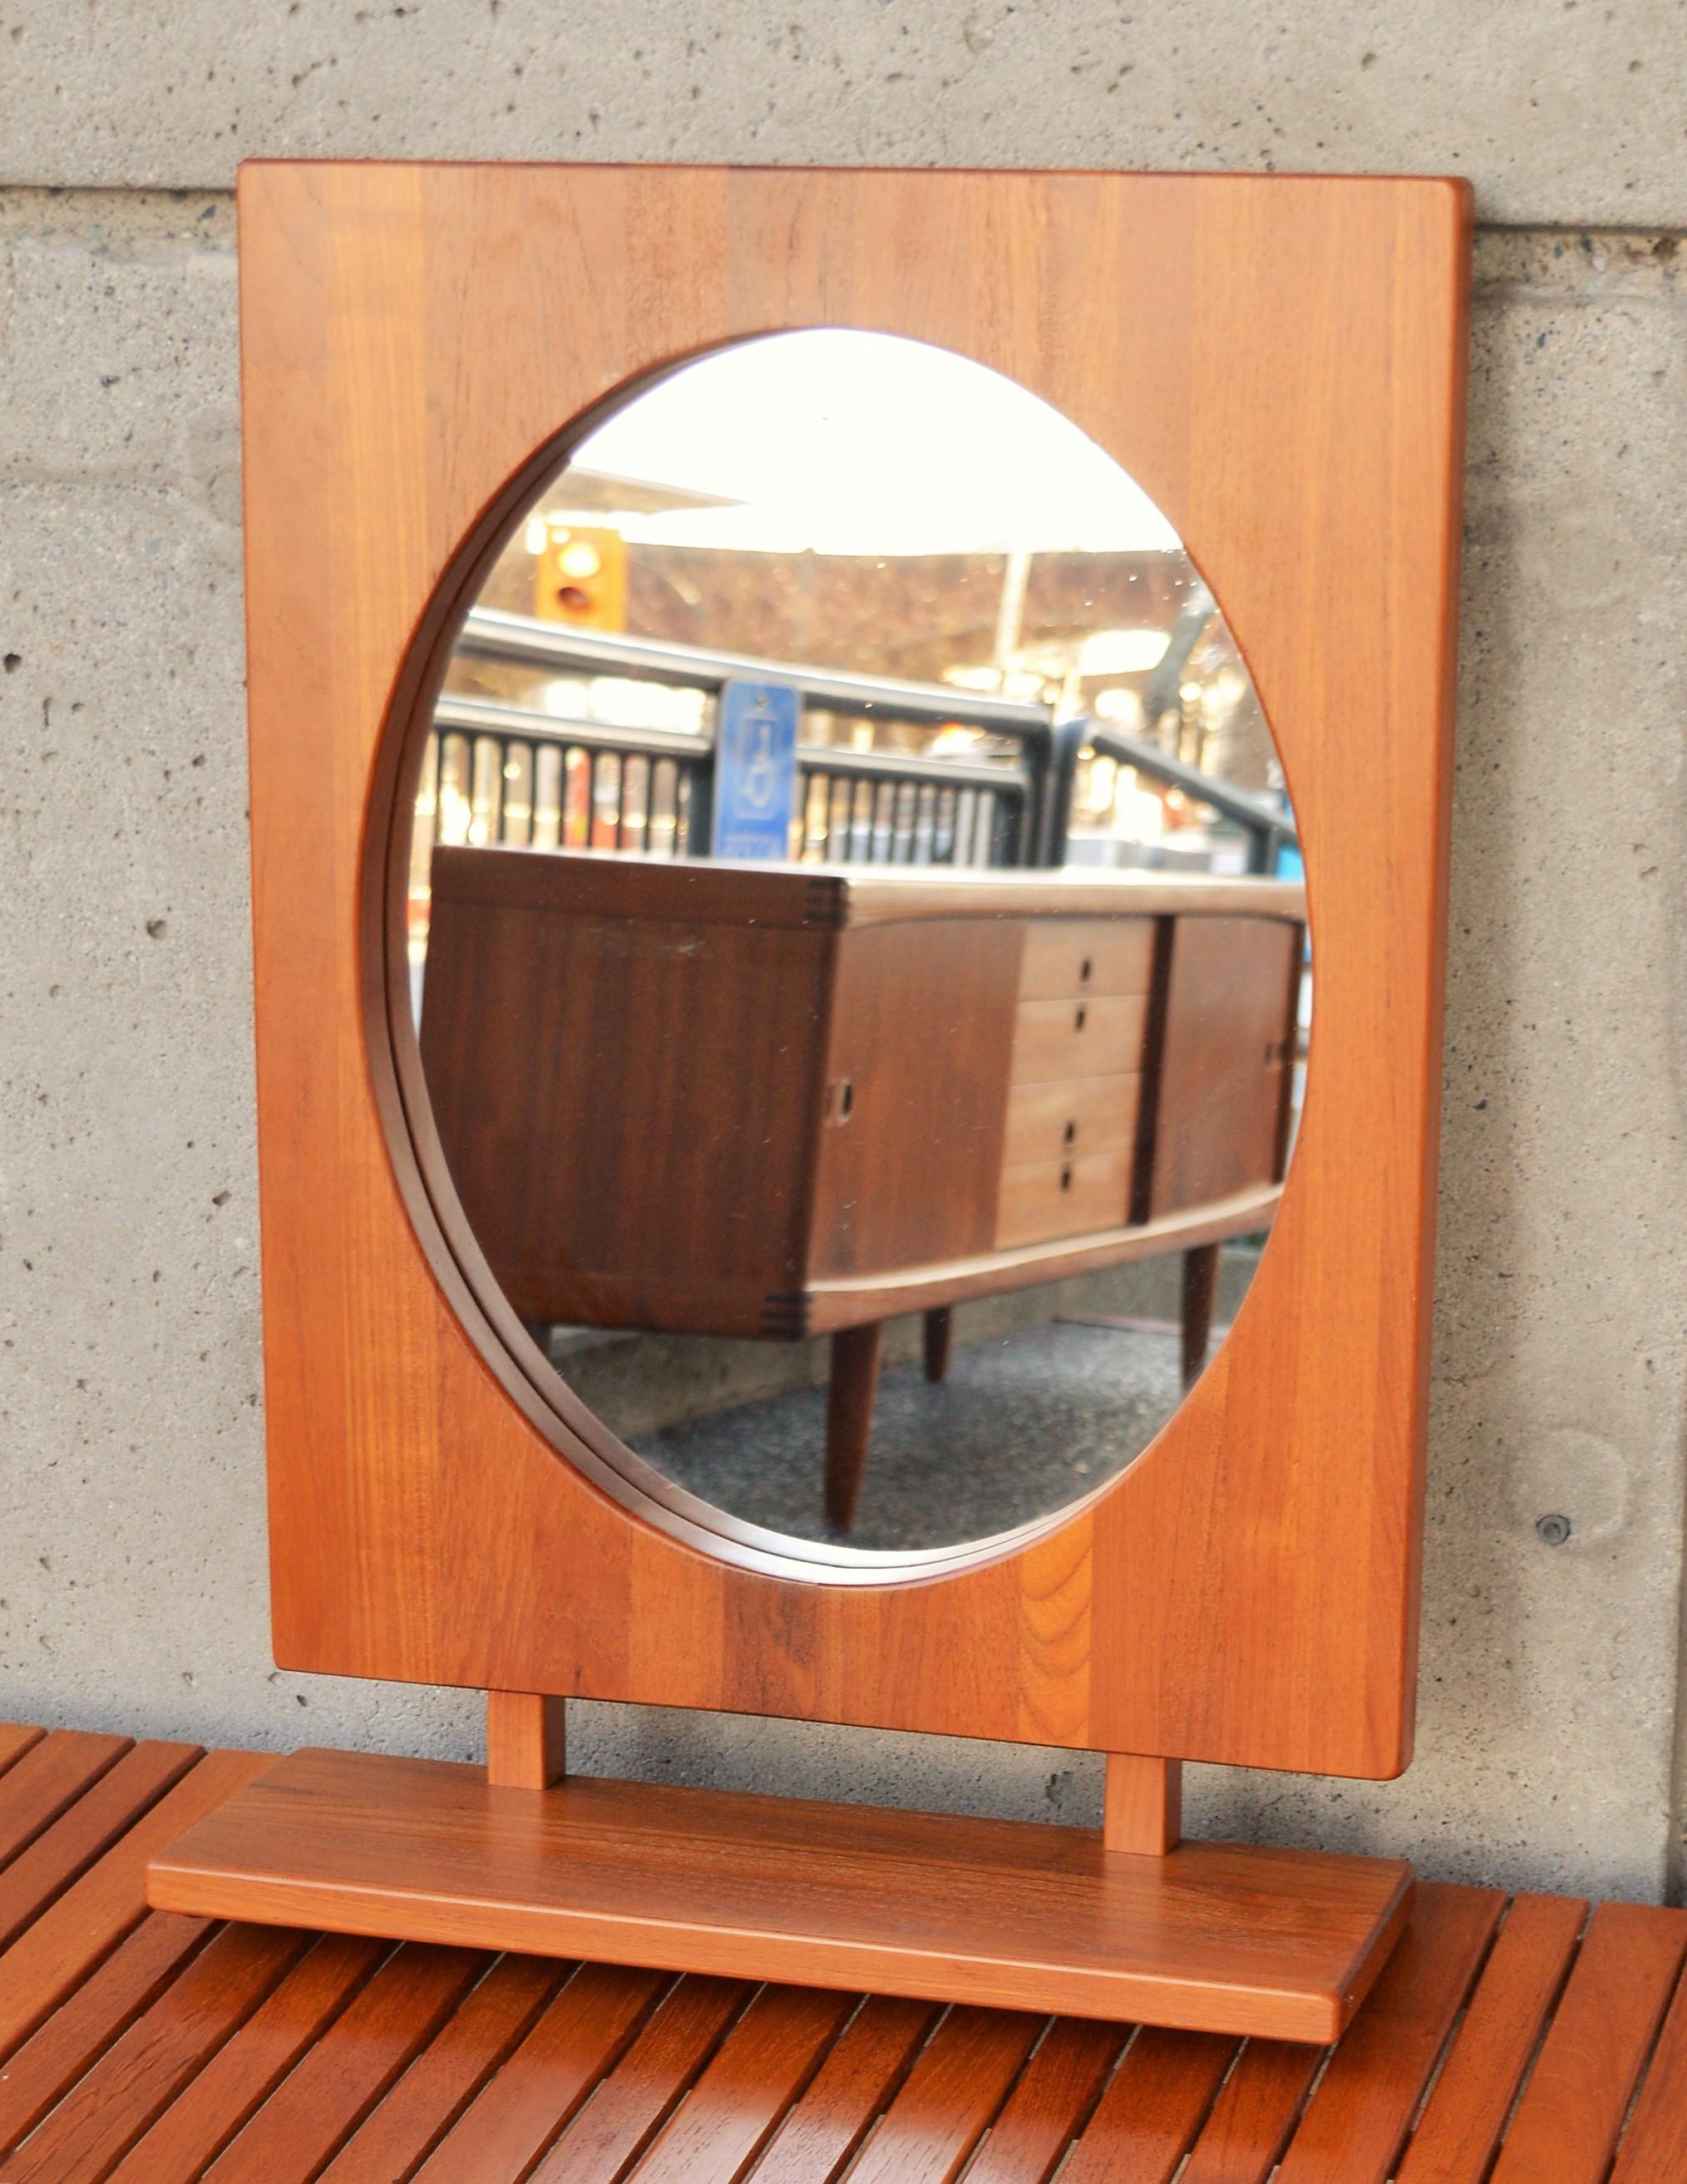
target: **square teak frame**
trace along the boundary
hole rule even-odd
[[[242,175],[241,242],[256,978],[274,1630],[278,1661],[293,1669],[739,1711],[1358,1776],[1389,1776],[1408,1759],[1415,1654],[1439,1035],[1467,219],[1465,190],[1447,181],[260,163]],[[893,1583],[867,1563],[832,1569],[716,1536],[626,1484],[604,1429],[534,1379],[441,1183],[403,1011],[398,891],[385,885],[405,786],[401,746],[487,560],[584,417],[669,362],[738,337],[823,323],[879,328],[952,348],[1030,387],[1118,459],[1178,527],[1242,644],[1282,750],[1304,841],[1319,995],[1304,1121],[1272,1240],[1229,1340],[1157,1444],[1079,1511],[977,1561],[956,1554]]]
[[[299,1670],[780,1715],[1133,1754],[1385,1778],[1408,1761],[1415,1674],[1440,1028],[1469,194],[1448,180],[261,162],[242,171],[240,225],[255,944],[273,1619],[277,1662]],[[1073,1511],[989,1546],[901,1563],[786,1542],[708,1514],[644,1471],[548,1373],[502,1301],[462,1222],[431,1135],[408,1011],[398,871],[420,737],[458,620],[526,502],[604,406],[686,357],[740,337],[821,324],[878,329],[950,348],[1030,387],[1120,461],[1175,525],[1242,644],[1283,755],[1305,849],[1318,992],[1305,1117],[1271,1242],[1228,1340],[1149,1451]]]

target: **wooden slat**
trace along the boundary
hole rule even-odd
[[[608,2184],[630,2163],[695,2077],[745,2003],[751,1989],[742,1981],[688,1975],[677,1980],[620,2060],[598,2086],[591,2099],[532,2172],[532,2184]]]
[[[1661,2184],[1661,2181],[1687,2178],[1687,1978],[1678,1986],[1622,2145],[1609,2184]]]
[[[1608,1903],[1595,1911],[1493,2172],[1492,2184],[1603,2184],[1619,2132],[1687,1949],[1687,1913]]]
[[[0,2155],[10,2151],[158,1996],[212,1930],[210,1923],[166,1913],[148,1915],[17,2052],[0,2075]]]
[[[1214,2103],[1178,2184],[1263,2184],[1280,2156],[1326,2052],[1299,2043],[1252,2042],[1248,2044]]]
[[[1514,1898],[1400,2169],[1398,2184],[1483,2184],[1523,2077],[1562,1986],[1588,1911],[1579,1899],[1530,1895]]]
[[[0,1723],[0,1773],[4,1773],[46,1734],[41,1728],[28,1724]]]
[[[966,2175],[966,2184],[1044,2184],[1086,2120],[1127,2036],[1124,2028],[1086,2020],[1057,2020],[1051,2025],[1016,2082]]]
[[[624,2050],[666,1982],[659,1975],[645,1970],[589,1965],[580,1967],[417,2173],[416,2184],[517,2184]]]
[[[937,2005],[896,1997],[869,1997],[837,2042],[805,2093],[784,2120],[750,2173],[756,2184],[816,2184],[840,2172],[914,2062],[938,2013]]]
[[[292,2068],[327,2029],[391,1945],[360,1938],[320,1937],[125,2157],[109,2184],[179,2184],[182,2178],[196,2177],[225,2148]]]
[[[629,2174],[629,2184],[732,2184],[796,2095],[856,2006],[856,1998],[812,1989],[767,1987],[756,1995],[693,2088]]]
[[[150,1857],[272,1763],[270,1756],[219,1751],[203,1758],[45,1912],[0,1958],[0,2059],[35,2029],[83,1976],[145,1914],[144,1875]]]
[[[1586,1907],[1575,1899],[1521,1896],[1504,1919],[1492,1892],[1424,1886],[1406,1936],[1338,2049],[1060,2018],[830,1992],[529,1958],[202,1921],[141,1909],[141,1869],[148,1852],[265,1762],[220,1753],[192,1766],[0,1957],[0,2026],[19,2028],[0,2075],[0,2179],[6,2184],[1677,2184],[1687,2176],[1687,1912],[1603,1906],[1576,1947]],[[170,1749],[140,1746],[113,1762],[12,1864],[29,1859],[133,1759]],[[0,1731],[15,1768],[43,1743]]]
[[[204,2172],[205,2184],[285,2184],[315,2176],[436,2031],[485,1968],[473,1953],[405,1943],[394,1951],[336,2021],[336,2038],[314,2045],[222,2154]]]
[[[186,1774],[201,1756],[198,1747],[148,1741],[125,1750],[88,1786],[84,1793],[0,1873],[0,1950],[8,1947],[33,1919],[129,1830],[136,1819]]]
[[[1108,2085],[1061,2176],[1061,2184],[1168,2184],[1200,2127],[1236,2051],[1237,2042],[1221,2036],[1182,2034],[1148,2026],[1139,2032]]]
[[[131,1740],[78,1731],[55,1731],[40,1738],[0,1778],[0,1866],[6,1865],[130,1749]]]
[[[1277,2184],[1382,2184],[1396,2157],[1437,2058],[1482,1961],[1505,1901],[1499,1892],[1425,1885],[1419,1886],[1412,1923],[1316,2089],[1279,2170]]]
[[[102,2184],[114,2165],[272,1988],[307,1944],[308,1937],[281,1929],[225,1928],[210,1941],[153,2005],[137,2020],[7,2162],[7,2184]]]
[[[387,2184],[411,2174],[516,2043],[526,2035],[564,1978],[565,1968],[550,1960],[506,1956],[498,1961],[323,2173],[321,2184]]]
[[[929,2041],[851,2171],[852,2184],[950,2184],[999,2109],[1045,2023],[1033,2015],[962,2007],[951,2009]]]
[[[1191,1841],[1155,1858],[1112,1855],[1093,1829],[901,1811],[599,1778],[572,1777],[544,1795],[488,1786],[481,1769],[376,1754],[306,1750],[293,1753],[153,1862],[148,1884],[153,1908],[504,1949],[976,2004],[1324,2042],[1345,2025],[1408,1914],[1411,1869],[1399,1861]]]

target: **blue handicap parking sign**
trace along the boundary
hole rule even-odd
[[[797,731],[800,705],[798,691],[787,686],[732,680],[722,686],[719,699],[714,775],[711,851],[717,858],[782,860],[788,857],[795,790]]]

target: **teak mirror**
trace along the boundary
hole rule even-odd
[[[486,1689],[489,1771],[315,1752],[285,1760],[153,1867],[152,1901],[175,1908],[1318,2039],[1345,2022],[1400,1927],[1411,1876],[1399,1863],[1178,1842],[1181,1760],[1382,1778],[1411,1756],[1434,1197],[1468,210],[1462,185],[1434,180],[257,163],[240,193],[253,835],[274,1638],[284,1667]],[[1101,1834],[591,1782],[565,1774],[560,1707],[577,1696],[1094,1749],[1109,1756]]]

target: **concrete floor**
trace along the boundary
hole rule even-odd
[[[863,1492],[849,1544],[881,1551],[940,1547],[982,1538],[1064,1507],[1116,1474],[1144,1449],[1180,1401],[1178,1330],[1171,1323],[1124,1329],[1055,1321],[956,1349],[946,1382],[930,1385],[917,1362],[894,1362],[882,1374]],[[794,1536],[816,1540],[839,1538],[824,1522],[821,1492],[827,1393],[823,1387],[804,1387],[733,1406],[643,1440],[639,1450],[667,1476],[727,1512]]]

